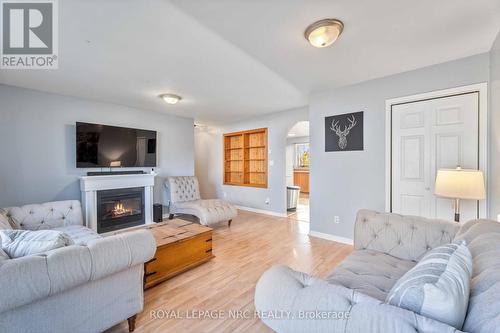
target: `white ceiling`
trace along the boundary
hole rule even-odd
[[[355,83],[465,57],[489,51],[500,28],[500,0],[494,0],[330,0],[254,0],[218,0],[214,1],[184,0],[171,0],[180,8],[203,24],[275,71],[302,91],[308,92]],[[338,18],[345,23],[344,33],[334,45],[328,48],[318,49],[309,46],[303,35],[305,28],[315,21],[324,18]]]
[[[65,0],[59,2],[60,22],[59,69],[51,71],[28,71],[0,70],[0,83],[8,84],[191,117],[202,123],[226,123],[266,113],[307,105],[309,92],[367,80],[489,51],[495,36],[500,28],[500,0],[376,0],[315,0],[212,0],[208,1],[192,0]],[[307,44],[302,34],[308,24],[325,17],[334,17],[343,20],[346,26],[344,33],[336,44],[327,49],[316,49]],[[157,95],[168,92],[183,95],[182,102],[174,106],[166,105]]]
[[[0,83],[13,85],[121,104],[134,107],[192,117],[201,122],[228,122],[265,113],[307,105],[306,95],[274,72],[213,32],[200,25],[196,20],[185,14],[169,2],[162,0],[65,0],[59,2],[60,19],[59,70],[35,70],[31,71],[5,70],[0,71]],[[157,97],[160,93],[170,93],[180,94],[184,100],[175,106],[169,105]]]

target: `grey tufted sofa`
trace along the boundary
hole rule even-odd
[[[50,229],[63,231],[73,239],[75,245],[60,248],[41,254],[0,261],[0,332],[20,332],[81,333],[101,332],[129,318],[129,324],[133,324],[133,317],[143,309],[143,263],[151,259],[156,251],[154,238],[149,231],[139,230],[103,238],[84,226],[80,201],[60,201],[41,204],[7,208],[0,211],[15,228],[31,230]]]
[[[362,210],[358,214],[355,226],[354,251],[325,279],[319,279],[283,266],[275,266],[263,274],[256,286],[255,306],[263,321],[277,332],[334,332],[435,333],[458,332],[455,328],[395,306],[385,304],[386,295],[399,278],[417,263],[426,252],[435,247],[456,240],[465,239],[473,256],[473,272],[467,317],[462,329],[466,332],[481,333],[500,332],[500,257],[500,223],[486,220],[474,220],[462,225],[452,222]],[[278,311],[278,316],[268,316],[273,311]]]
[[[165,185],[169,191],[170,195],[170,218],[173,218],[174,214],[186,214],[196,216],[202,225],[211,225],[223,221],[228,221],[229,226],[233,218],[237,216],[237,210],[233,205],[226,201],[217,199],[202,200],[200,195],[198,179],[194,176],[178,176],[176,177],[168,177]]]

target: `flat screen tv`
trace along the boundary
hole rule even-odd
[[[114,167],[156,167],[156,149],[157,135],[156,131],[119,127],[88,123],[76,122],[76,162],[77,168]]]

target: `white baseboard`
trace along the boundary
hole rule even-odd
[[[353,240],[348,238],[342,237],[324,233],[314,231],[310,231],[309,234],[311,236],[315,237],[329,240],[345,244],[349,245],[353,245]]]
[[[274,216],[281,217],[287,217],[287,214],[285,213],[281,213],[265,210],[248,207],[243,206],[235,205],[235,207],[241,210],[249,211],[252,212],[257,213]]]

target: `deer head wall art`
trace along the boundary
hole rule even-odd
[[[363,150],[363,112],[358,112],[356,113],[345,114],[328,117],[325,118],[325,151],[340,151],[359,150]]]
[[[338,144],[340,149],[345,149],[347,146],[347,136],[352,128],[357,124],[356,120],[354,116],[352,116],[352,119],[348,118],[349,124],[350,122],[349,126],[344,126],[344,130],[340,130],[339,123],[339,121],[335,121],[335,119],[332,120],[332,123],[330,129],[335,132],[335,133],[339,138]]]

